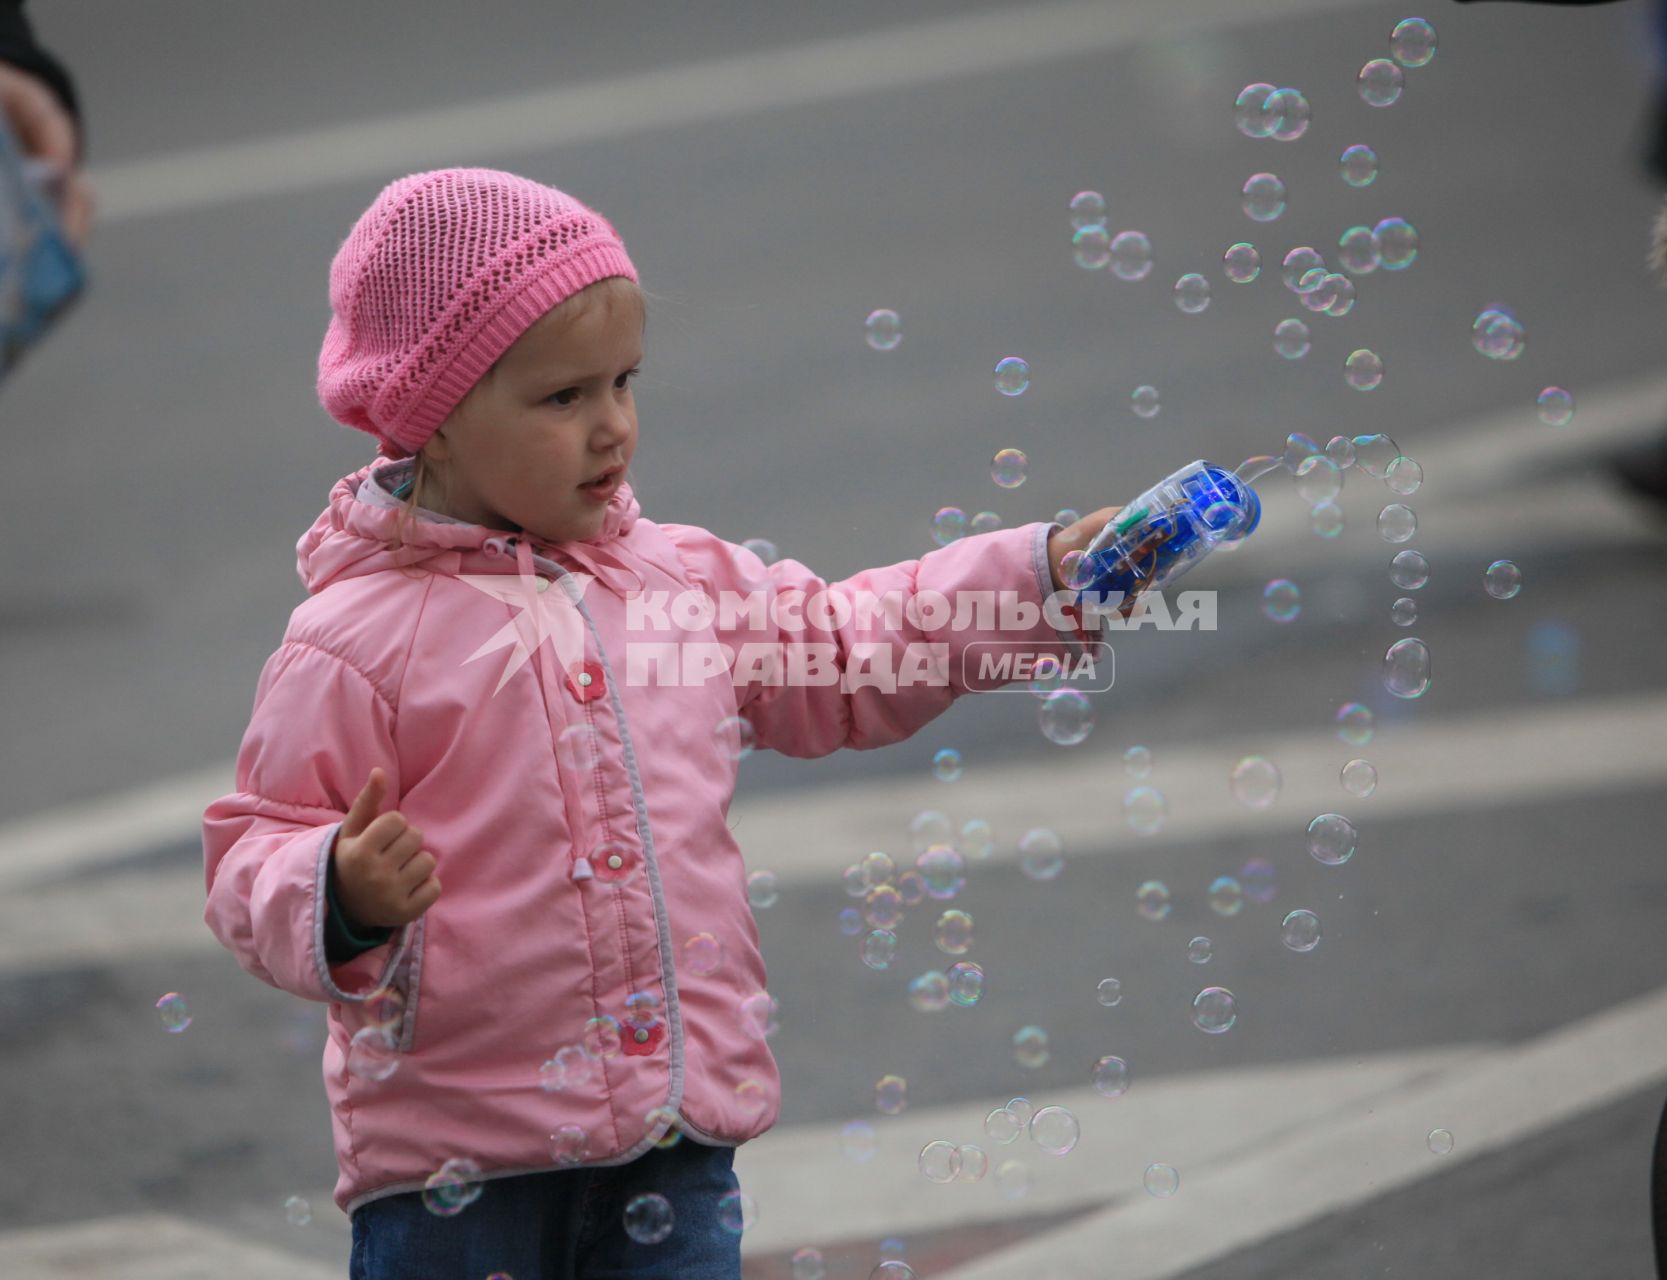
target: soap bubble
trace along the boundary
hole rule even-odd
[[[938,948],[946,954],[958,956],[963,955],[970,949],[973,941],[974,922],[970,914],[957,909],[951,909],[942,913],[936,923],[934,935]]]
[[[1409,637],[1394,642],[1386,652],[1383,664],[1384,687],[1397,698],[1416,699],[1428,690],[1431,678],[1431,661],[1428,646],[1417,638]]]
[[[988,1169],[988,1156],[981,1147],[969,1144],[963,1144],[958,1148],[961,1159],[960,1181],[977,1181],[983,1178]]]
[[[1282,277],[1287,289],[1294,293],[1299,291],[1300,283],[1311,270],[1326,268],[1323,256],[1310,246],[1299,246],[1289,251],[1282,260]]]
[[[371,1025],[360,1028],[352,1037],[346,1059],[346,1071],[351,1075],[367,1081],[378,1082],[386,1080],[398,1069],[400,1062],[395,1037],[389,1027]]]
[[[1378,58],[1369,61],[1363,65],[1357,77],[1358,90],[1363,101],[1374,107],[1388,107],[1400,98],[1404,82],[1404,73],[1396,63],[1388,59]]]
[[[1414,459],[1403,456],[1395,459],[1390,465],[1384,479],[1386,486],[1392,491],[1403,496],[1409,496],[1414,493],[1421,487],[1423,480],[1423,469]]]
[[[299,1226],[304,1226],[310,1223],[311,1217],[310,1205],[302,1196],[292,1195],[285,1200],[284,1205],[287,1221],[290,1225]]]
[[[1335,317],[1339,317],[1349,314],[1355,305],[1356,291],[1354,284],[1348,277],[1334,273],[1328,275],[1323,285],[1328,302],[1324,309],[1325,314]]]
[[[915,867],[922,881],[926,893],[937,901],[952,898],[965,886],[965,861],[956,849],[946,843],[930,846],[917,856]]]
[[[1024,358],[1009,356],[1000,360],[995,367],[994,376],[996,388],[1002,394],[1010,397],[1022,394],[1030,384],[1030,367]]]
[[[948,983],[950,1001],[960,1007],[970,1007],[978,1002],[982,995],[984,986],[984,972],[981,966],[972,961],[958,961],[950,967],[946,975]]]
[[[1000,518],[994,511],[983,511],[974,515],[968,523],[969,531],[975,534],[990,532],[1000,527]]]
[[[862,1164],[871,1161],[877,1152],[877,1132],[869,1121],[859,1120],[848,1122],[842,1126],[840,1140],[842,1152],[851,1163]]]
[[[1281,216],[1286,208],[1286,191],[1283,183],[1276,175],[1269,173],[1258,173],[1248,178],[1242,189],[1242,206],[1247,216],[1260,223],[1271,222]]]
[[[1209,987],[1200,991],[1194,1000],[1192,1018],[1195,1026],[1208,1034],[1221,1034],[1231,1029],[1237,1018],[1236,1000],[1231,991],[1220,987]]]
[[[1140,745],[1128,747],[1123,756],[1124,770],[1129,777],[1142,780],[1150,776],[1154,762],[1150,748]]]
[[[847,906],[841,910],[838,916],[838,925],[843,936],[852,937],[863,931],[864,923],[860,912],[854,907]]]
[[[1321,939],[1320,921],[1312,911],[1297,909],[1287,914],[1282,923],[1281,935],[1284,946],[1294,952],[1305,953],[1313,950]]]
[[[1223,256],[1224,273],[1231,282],[1243,284],[1253,282],[1260,275],[1260,254],[1254,246],[1245,242],[1240,242],[1228,247]]]
[[[932,770],[935,777],[942,781],[951,782],[959,779],[963,770],[963,764],[961,754],[953,748],[942,748],[933,755]]]
[[[1334,502],[1327,501],[1315,505],[1311,511],[1311,527],[1314,533],[1324,538],[1335,538],[1343,531],[1345,520],[1343,509]]]
[[[752,753],[756,742],[756,730],[751,721],[742,716],[725,716],[718,721],[713,730],[713,736],[728,759],[743,760]]]
[[[1076,265],[1086,270],[1101,270],[1110,262],[1110,233],[1102,226],[1085,226],[1074,232],[1072,239],[1073,257]]]
[[[1307,848],[1312,858],[1325,865],[1341,865],[1353,857],[1358,845],[1358,831],[1347,818],[1339,814],[1327,813],[1315,817],[1307,827]]]
[[[1267,584],[1263,593],[1263,613],[1271,620],[1277,623],[1289,623],[1299,616],[1301,609],[1301,593],[1295,583],[1285,579],[1274,579]]]
[[[1292,432],[1287,436],[1281,460],[1288,471],[1296,473],[1302,464],[1317,455],[1320,451],[1316,442],[1303,432]]]
[[[871,348],[880,351],[888,351],[896,348],[901,340],[899,313],[888,309],[879,309],[870,313],[865,321],[866,341]]]
[[[985,1118],[984,1127],[986,1135],[999,1145],[1007,1145],[1015,1141],[1025,1126],[1009,1108],[1005,1106],[991,1111]]]
[[[864,938],[860,948],[860,957],[865,966],[875,971],[883,971],[889,968],[896,955],[898,943],[897,935],[889,929],[873,929]]]
[[[170,992],[157,1000],[155,1006],[163,1026],[169,1033],[178,1034],[188,1028],[192,1020],[185,997],[175,992]]]
[[[1209,281],[1200,273],[1187,273],[1178,278],[1174,287],[1174,296],[1176,305],[1183,313],[1194,314],[1201,312],[1208,307],[1211,295]]]
[[[1345,470],[1354,465],[1356,460],[1356,449],[1352,438],[1343,435],[1333,436],[1326,446],[1325,451],[1327,455],[1341,469]]]
[[[1274,345],[1276,352],[1282,357],[1288,360],[1300,359],[1307,354],[1311,347],[1309,326],[1300,319],[1291,318],[1282,321],[1276,326]]]
[[[1361,798],[1370,797],[1375,791],[1378,779],[1377,769],[1372,762],[1357,757],[1345,763],[1340,770],[1340,781],[1344,789],[1354,796]]]
[[[759,870],[749,874],[746,881],[747,892],[750,905],[757,910],[767,909],[776,903],[780,896],[777,878],[774,872],[767,870]]]
[[[1191,938],[1187,947],[1187,958],[1189,962],[1196,964],[1204,964],[1209,962],[1213,955],[1213,946],[1210,939],[1202,936]]]
[[[1070,202],[1071,225],[1077,229],[1096,226],[1103,227],[1105,223],[1107,206],[1104,196],[1096,191],[1085,190],[1077,192]]]
[[[797,1249],[791,1256],[791,1280],[825,1280],[827,1272],[825,1260],[821,1252],[811,1247]]]
[[[893,1073],[880,1076],[875,1085],[875,1105],[877,1110],[884,1114],[893,1115],[901,1113],[907,1107],[907,1080],[903,1077]]]
[[[1402,453],[1394,440],[1385,433],[1356,436],[1353,441],[1356,463],[1362,471],[1376,479],[1386,479],[1390,467]]]
[[[1030,879],[1040,881],[1053,880],[1062,872],[1065,864],[1062,842],[1056,833],[1047,828],[1040,827],[1028,830],[1018,843],[1019,861],[1022,872]]]
[[[1096,989],[1096,998],[1103,1007],[1114,1007],[1121,1002],[1122,994],[1120,979],[1112,978],[1107,978],[1100,981]]]
[[[1085,740],[1092,730],[1094,723],[1093,705],[1086,695],[1074,689],[1058,689],[1043,698],[1038,709],[1038,718],[1041,732],[1049,741],[1061,746],[1074,746]]]
[[[1566,426],[1572,419],[1575,412],[1574,398],[1568,391],[1560,387],[1552,386],[1542,390],[1537,397],[1538,416],[1543,423],[1553,426]]]
[[[1443,1128],[1433,1129],[1428,1135],[1427,1142],[1430,1151],[1434,1154],[1443,1155],[1451,1153],[1454,1147],[1454,1138],[1451,1132]]]
[[[1263,858],[1249,858],[1241,869],[1239,878],[1244,887],[1245,896],[1251,902],[1262,906],[1271,902],[1277,891],[1276,875],[1272,864]]]
[[[966,856],[976,860],[983,860],[989,858],[994,849],[993,829],[988,821],[980,818],[970,819],[962,825],[958,847]]]
[[[919,1154],[918,1165],[920,1172],[930,1180],[942,1184],[954,1181],[961,1171],[961,1156],[957,1145],[942,1139],[926,1143]],[[895,1266],[895,1262],[886,1262],[881,1266]]]
[[[1416,602],[1408,597],[1401,597],[1396,600],[1391,607],[1391,619],[1394,624],[1402,627],[1412,625],[1417,619],[1417,609]]]
[[[1173,1196],[1178,1190],[1181,1175],[1171,1166],[1160,1163],[1155,1163],[1148,1166],[1142,1178],[1147,1192],[1156,1198],[1167,1198]]]
[[[1021,1066],[1034,1069],[1044,1066],[1049,1059],[1050,1055],[1047,1033],[1040,1027],[1033,1025],[1027,1025],[1016,1032],[1013,1039],[1015,1056]]]
[[[1490,308],[1481,312],[1473,323],[1472,337],[1473,345],[1478,352],[1493,360],[1516,360],[1525,348],[1525,330],[1519,321],[1507,311],[1497,308]]]
[[[1229,780],[1231,792],[1239,803],[1253,810],[1266,810],[1277,800],[1281,786],[1281,773],[1272,761],[1257,755],[1248,755],[1232,767]]]
[[[1484,583],[1487,593],[1494,598],[1504,600],[1513,598],[1521,591],[1521,570],[1510,560],[1499,560],[1491,563],[1484,575]]]
[[[1092,1081],[1095,1091],[1103,1097],[1112,1098],[1122,1096],[1129,1088],[1129,1069],[1127,1064],[1122,1058],[1109,1055],[1099,1059],[1094,1065],[1092,1073]]]
[[[1320,504],[1334,501],[1343,489],[1343,472],[1330,457],[1322,453],[1318,453],[1301,461],[1295,469],[1294,480],[1298,494],[1311,508]]]
[[[1414,17],[1401,20],[1392,31],[1390,48],[1393,56],[1403,67],[1416,68],[1428,64],[1435,55],[1437,44],[1436,32],[1431,24],[1423,18]]]
[[[1028,459],[1023,451],[1013,448],[1003,448],[992,457],[991,475],[995,484],[1005,489],[1015,489],[1024,483]]]
[[[1346,230],[1338,239],[1339,259],[1345,269],[1354,274],[1369,274],[1377,269],[1382,260],[1382,250],[1374,229],[1363,225],[1357,225]]]
[[[756,1204],[750,1196],[743,1192],[737,1190],[728,1192],[719,1199],[716,1214],[720,1225],[732,1235],[740,1235],[754,1226],[757,1220]]]
[[[938,1012],[948,1007],[951,1000],[950,985],[947,975],[940,971],[932,970],[918,976],[909,983],[908,996],[912,1007],[922,1012]]]
[[[966,532],[967,517],[963,509],[951,506],[939,509],[934,515],[931,525],[931,530],[934,541],[940,546],[945,546],[963,536]]]
[[[1345,360],[1345,379],[1349,386],[1361,391],[1369,391],[1376,388],[1382,381],[1384,367],[1382,359],[1369,349],[1357,349]]]
[[[1138,912],[1143,918],[1154,921],[1160,921],[1169,917],[1172,907],[1170,890],[1162,881],[1150,880],[1140,884],[1136,894]]]
[[[1122,280],[1135,281],[1145,278],[1152,269],[1152,246],[1148,236],[1136,230],[1124,230],[1113,237],[1110,247],[1112,272]]]
[[[1022,1199],[1029,1192],[1031,1181],[1028,1169],[1021,1161],[1010,1159],[1002,1163],[996,1170],[995,1179],[998,1194],[1004,1199],[1012,1201]]]
[[[625,1231],[632,1240],[640,1244],[656,1244],[666,1239],[673,1230],[673,1212],[671,1204],[664,1196],[657,1193],[645,1193],[632,1198],[625,1207],[623,1218]]]
[[[721,967],[723,959],[723,948],[721,942],[711,933],[702,932],[691,936],[684,945],[684,963],[689,972],[702,977],[716,972]]]
[[[1075,1148],[1080,1137],[1080,1125],[1074,1114],[1065,1107],[1054,1105],[1041,1108],[1035,1112],[1030,1121],[1029,1130],[1032,1141],[1045,1153],[1058,1156],[1066,1155]]]
[[[1155,788],[1142,785],[1132,789],[1124,796],[1123,809],[1125,818],[1130,828],[1140,835],[1153,835],[1162,828],[1167,818],[1167,805],[1163,794]]]
[[[1339,739],[1349,746],[1366,746],[1372,739],[1375,726],[1374,716],[1370,709],[1358,702],[1348,702],[1339,707],[1335,719]]]
[[[1369,146],[1362,144],[1348,146],[1341,154],[1339,165],[1342,178],[1350,186],[1361,188],[1368,186],[1377,178],[1379,161],[1376,152]]]
[[[1311,104],[1301,92],[1293,88],[1279,88],[1268,96],[1264,104],[1264,113],[1271,126],[1269,136],[1281,141],[1292,141],[1298,139],[1306,132],[1311,119]]]
[[[1244,892],[1240,881],[1233,876],[1217,876],[1210,884],[1208,897],[1211,910],[1219,916],[1230,917],[1237,915],[1242,911],[1244,903]]]
[[[1411,539],[1416,532],[1417,524],[1415,515],[1411,509],[1402,504],[1392,503],[1383,507],[1379,514],[1377,524],[1380,536],[1384,541],[1392,543],[1403,543]]]
[[[1424,586],[1428,580],[1429,568],[1426,558],[1414,550],[1404,550],[1396,554],[1391,563],[1390,578],[1394,585],[1404,590],[1415,590]]]
[[[1381,253],[1380,265],[1383,269],[1393,271],[1404,270],[1416,259],[1419,247],[1419,237],[1415,228],[1405,219],[1398,217],[1390,217],[1379,221],[1372,229],[1378,240]]]
[[[1155,387],[1148,385],[1140,385],[1131,394],[1131,405],[1137,416],[1147,419],[1155,417],[1160,410],[1159,393]]]
[[[1276,122],[1266,109],[1269,96],[1275,92],[1275,87],[1269,84],[1258,82],[1244,87],[1237,96],[1234,107],[1236,127],[1247,137],[1264,138],[1272,134]]]
[[[1336,283],[1341,277],[1323,267],[1316,267],[1307,272],[1299,279],[1297,293],[1302,306],[1309,311],[1317,313],[1326,312],[1336,299]]]

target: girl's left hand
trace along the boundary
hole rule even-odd
[[[1070,552],[1084,550],[1121,508],[1113,506],[1100,509],[1053,533],[1048,541],[1048,553],[1055,591],[1068,589],[1061,570],[1061,561]]]

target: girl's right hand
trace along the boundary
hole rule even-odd
[[[440,897],[441,884],[434,872],[436,857],[421,847],[423,833],[410,825],[398,811],[380,812],[386,786],[385,773],[373,767],[363,790],[358,794],[337,835],[334,852],[337,899],[355,922],[372,927],[398,927],[419,918]]]

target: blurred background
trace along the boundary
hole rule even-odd
[[[782,1124],[737,1156],[758,1219],[742,1238],[750,1277],[841,1275],[900,1258],[923,1277],[1642,1275],[1649,1264],[1649,1149],[1667,1085],[1666,864],[1665,504],[1619,481],[1614,459],[1667,433],[1666,296],[1644,265],[1661,182],[1644,165],[1660,91],[1655,6],[1431,5],[1439,51],[1386,107],[1364,102],[1356,78],[1412,10],[1351,0],[1221,0],[805,6],[294,1],[284,6],[36,1],[36,32],[77,77],[97,208],[86,298],[0,388],[5,756],[0,778],[0,1273],[19,1276],[341,1276],[348,1252],[319,1069],[325,1013],[246,976],[202,925],[201,808],[226,790],[259,673],[301,596],[293,550],[336,479],[371,459],[370,440],[329,420],[313,393],[331,256],[362,208],[400,173],[454,163],[502,166],[571,190],[615,222],[651,294],[634,485],[646,516],[769,541],[830,579],[928,551],[942,506],[1013,525],[1125,501],[1187,461],[1282,453],[1288,437],[1387,434],[1424,475],[1410,495],[1348,467],[1328,529],[1284,469],[1261,480],[1264,527],[1182,584],[1217,594],[1215,631],[1122,633],[1087,736],[1062,745],[1025,687],[964,700],[908,744],[810,762],[750,756],[731,817],[751,868],[777,877],[755,904],[781,1020]],[[911,908],[889,967],[866,966],[841,873],[874,849],[906,864],[945,832],[969,859],[964,890]],[[1418,230],[1410,266],[1355,273],[1348,315],[1311,313],[1280,278],[1286,252],[1310,244],[1339,272],[1338,236],[1398,216]],[[1101,193],[1107,230],[1147,233],[1153,269],[1132,281],[1073,248],[1072,197]],[[1233,102],[1254,81],[1303,91],[1312,122],[1292,141],[1241,132]],[[961,959],[985,970],[981,1000],[933,1008],[912,983]],[[1428,691],[1408,700],[1385,688],[1385,650],[1415,636],[1432,655]],[[1310,856],[1306,828],[1327,812],[1353,823],[1359,852],[1338,866]],[[1479,351],[1472,322],[1501,306],[1523,327],[1515,359]],[[1270,222],[1247,217],[1240,189],[1258,171],[1281,177],[1288,207]],[[1203,988],[1230,989],[1237,1020],[1214,1035],[1194,1023]],[[951,906],[974,918],[971,947],[946,953],[934,926]],[[952,1143],[961,1175],[936,1183],[917,1159],[929,1142]],[[1375,149],[1377,179],[1352,187],[1338,159],[1354,143]],[[1241,240],[1260,251],[1260,277],[1231,282],[1222,253]],[[1344,361],[1362,347],[1382,357],[1380,385],[1351,387]],[[1312,330],[1300,359],[1275,353],[1275,325],[1298,317]],[[1024,394],[999,394],[992,370],[1009,355],[1030,363]],[[898,313],[901,342],[876,350],[864,326],[876,308]],[[1398,501],[1417,518],[1409,541],[1386,541],[1378,513]],[[990,461],[1004,447],[1027,455],[1022,484],[997,486]],[[1205,310],[1177,307],[1175,280],[1196,271],[1210,283]],[[1535,403],[1553,385],[1573,395],[1573,419],[1553,426]],[[191,1026],[169,1035],[155,1006],[169,992],[189,1003]],[[1061,864],[1020,854],[1034,828],[1058,836]],[[1428,561],[1425,586],[1390,579],[1400,550]],[[1514,597],[1486,588],[1496,560],[1521,571]],[[1004,1143],[1006,1115],[1063,1107]],[[1157,388],[1157,416],[1132,411],[1136,386]]]

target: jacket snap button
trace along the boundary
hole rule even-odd
[[[619,854],[609,855],[607,863],[610,868],[617,870],[623,865],[623,859]]]
[[[541,577],[537,579],[536,590],[540,593],[547,591],[550,585],[550,580]]]
[[[645,1043],[649,1038],[650,1032],[646,1029],[638,1028],[633,1035],[637,1043]]]
[[[595,700],[603,696],[606,691],[602,667],[599,663],[583,662],[575,662],[567,673],[567,685],[573,696],[581,703]]]
[[[592,677],[589,672],[581,671],[576,678],[580,686],[585,687],[589,687],[592,683]]]

